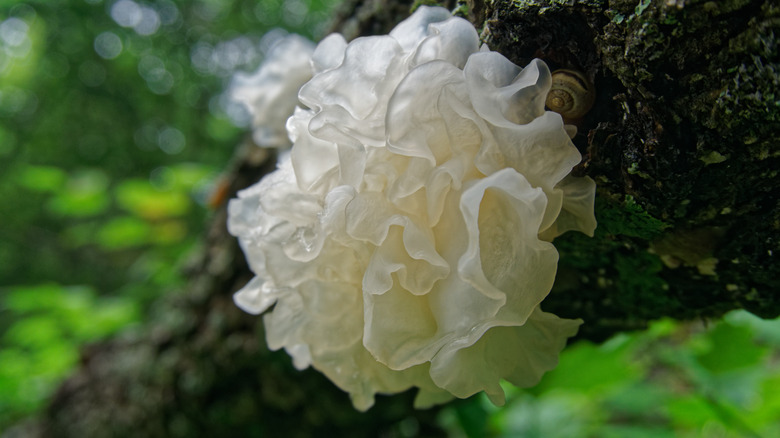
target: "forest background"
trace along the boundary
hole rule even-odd
[[[275,39],[291,31],[318,40],[338,5],[334,0],[197,0],[193,1],[71,0],[25,2],[0,0],[0,432],[44,409],[53,391],[77,364],[84,345],[114,335],[130,333],[156,312],[155,303],[168,294],[187,294],[187,261],[202,243],[205,226],[214,212],[208,206],[222,183],[220,176],[238,145],[247,140],[248,116],[224,94],[236,71],[254,71]],[[579,340],[564,351],[560,366],[535,387],[524,391],[507,386],[509,401],[504,408],[495,408],[481,396],[450,404],[437,414],[437,423],[452,436],[603,437],[758,437],[780,436],[780,320],[766,321],[738,310],[717,321],[655,321],[647,330],[621,334],[599,344]],[[420,433],[413,418],[398,424],[398,436],[414,436]]]

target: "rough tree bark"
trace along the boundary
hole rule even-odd
[[[780,315],[780,265],[774,261],[780,250],[779,161],[780,149],[780,56],[777,37],[780,26],[780,6],[771,1],[624,0],[620,1],[496,1],[486,7],[483,40],[522,66],[535,56],[546,60],[553,67],[577,68],[595,80],[598,101],[580,126],[581,135],[574,140],[586,157],[576,172],[594,177],[598,186],[596,216],[600,224],[594,240],[571,234],[555,242],[561,254],[557,286],[543,307],[560,315],[586,319],[580,335],[598,341],[618,331],[645,327],[647,321],[664,316],[680,319],[716,317],[732,309],[745,308],[764,318]]]
[[[578,69],[595,80],[597,103],[581,123],[575,142],[585,157],[576,172],[596,179],[598,231],[593,239],[571,233],[555,240],[561,256],[556,286],[542,307],[559,315],[585,319],[579,337],[599,341],[616,332],[644,327],[648,321],[665,316],[681,319],[716,317],[731,309],[745,308],[765,318],[780,315],[780,266],[773,261],[780,252],[780,176],[780,103],[778,37],[780,33],[780,7],[773,0],[596,0],[578,1],[470,0],[466,3],[446,5],[473,22],[489,45],[522,66],[537,56],[552,66]],[[8,436],[96,437],[257,436],[315,436],[337,431],[342,436],[375,436],[442,435],[434,421],[436,410],[413,411],[410,393],[382,399],[367,414],[356,413],[345,396],[316,371],[295,372],[284,353],[270,353],[264,345],[261,319],[243,314],[231,303],[231,294],[251,277],[234,239],[226,233],[224,208],[215,214],[201,258],[193,265],[188,289],[159,304],[145,326],[86,349],[79,369],[64,383],[40,418],[10,432]],[[348,37],[385,32],[410,12],[410,4],[380,0],[350,0],[337,25]],[[273,157],[257,148],[241,147],[228,174],[231,193],[252,183],[273,167]]]

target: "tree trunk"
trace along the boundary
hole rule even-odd
[[[595,105],[581,123],[576,143],[586,157],[576,172],[591,176],[598,185],[596,216],[600,224],[593,240],[573,233],[554,241],[562,256],[555,288],[542,307],[559,315],[586,319],[579,335],[599,341],[618,331],[644,327],[649,320],[665,317],[680,319],[716,317],[732,309],[744,308],[764,318],[780,315],[780,266],[773,255],[780,255],[780,178],[777,171],[780,160],[780,56],[777,37],[780,27],[780,8],[776,2],[757,0],[718,1],[644,0],[563,2],[501,1],[488,5],[483,35],[488,44],[522,66],[535,56],[544,59],[553,67],[577,69],[594,79],[597,95]]]
[[[780,251],[779,162],[780,112],[780,58],[776,36],[780,34],[780,9],[773,0],[694,1],[672,0],[565,1],[471,0],[456,9],[481,29],[484,42],[522,66],[538,56],[552,67],[579,70],[594,80],[597,92],[596,104],[580,123],[575,143],[586,158],[574,172],[592,177],[598,184],[596,216],[600,224],[593,239],[572,232],[554,241],[561,255],[557,283],[542,307],[561,316],[585,319],[579,337],[599,341],[619,331],[642,328],[648,321],[665,316],[680,319],[716,317],[731,309],[745,308],[765,318],[780,315],[780,264],[772,262]],[[214,216],[200,260],[193,265],[188,290],[158,304],[147,324],[85,350],[80,368],[63,384],[40,419],[11,431],[7,436],[97,437],[256,436],[442,436],[434,421],[437,410],[413,411],[410,394],[381,398],[365,415],[354,411],[347,397],[316,371],[294,371],[286,354],[266,350],[260,318],[244,314],[234,306],[230,295],[252,278],[234,238],[226,233],[224,205]],[[410,5],[378,0],[352,0],[338,22],[346,36],[385,33],[408,13]],[[248,145],[241,148],[228,175],[231,195],[273,169],[274,156]]]

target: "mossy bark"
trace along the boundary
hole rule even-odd
[[[729,310],[744,308],[766,318],[780,315],[780,266],[775,259],[780,253],[780,177],[780,56],[778,49],[780,6],[771,1],[676,1],[644,0],[636,1],[496,1],[488,4],[482,35],[487,43],[521,65],[538,56],[555,68],[574,68],[593,78],[597,91],[597,103],[580,125],[576,143],[586,158],[575,172],[595,178],[598,186],[596,215],[600,226],[594,239],[568,234],[555,242],[562,255],[556,289],[542,306],[562,316],[582,317],[586,322],[580,335],[601,340],[617,331],[644,327],[649,320],[664,317],[681,319],[716,317]]]
[[[557,285],[542,307],[559,315],[585,319],[579,337],[599,341],[619,331],[641,328],[660,316],[680,319],[716,317],[731,309],[745,308],[765,318],[780,315],[780,257],[779,157],[780,117],[779,56],[780,9],[773,0],[675,1],[664,0],[578,1],[471,0],[447,6],[473,21],[489,45],[522,66],[537,56],[553,67],[578,69],[593,79],[597,89],[597,103],[580,124],[575,142],[585,157],[575,173],[592,177],[598,184],[596,216],[600,223],[594,239],[570,232],[554,241],[561,255]],[[270,353],[264,345],[261,319],[241,313],[231,302],[231,294],[252,277],[234,239],[226,233],[224,208],[215,215],[201,258],[193,266],[189,289],[161,303],[145,325],[86,350],[80,368],[63,385],[39,420],[16,429],[7,436],[119,437],[234,436],[376,436],[441,435],[434,421],[436,410],[413,411],[409,394],[381,399],[367,414],[355,413],[346,396],[315,371],[296,372],[285,353]],[[376,0],[353,0],[337,21],[348,37],[385,32],[410,11],[410,4]],[[272,168],[273,158],[259,149],[242,147],[229,174],[231,193],[254,182]]]

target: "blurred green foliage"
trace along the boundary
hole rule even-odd
[[[139,304],[129,297],[98,297],[93,289],[85,286],[64,287],[52,284],[6,288],[0,304],[0,312],[13,318],[13,322],[0,337],[0,428],[24,413],[36,410],[59,380],[78,360],[80,347],[83,343],[96,340],[139,319]]]
[[[453,437],[598,438],[704,438],[771,437],[780,436],[780,349],[780,319],[771,321],[763,320],[744,311],[734,311],[712,326],[702,323],[684,323],[668,320],[657,321],[645,332],[619,335],[600,345],[580,341],[564,350],[557,368],[545,375],[538,386],[523,391],[505,384],[508,400],[504,407],[498,409],[482,396],[456,403],[442,411],[441,420]]]
[[[266,34],[276,26],[314,38],[320,37],[336,0],[116,0],[0,1],[0,303],[0,429],[40,407],[57,383],[78,360],[79,347],[138,321],[158,295],[184,284],[178,268],[197,243],[208,214],[207,200],[218,175],[246,132],[223,93],[235,71],[253,71],[273,40]]]

